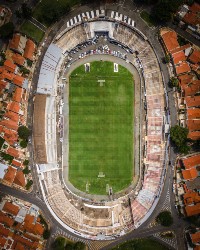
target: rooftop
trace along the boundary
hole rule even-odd
[[[4,205],[3,210],[6,212],[16,216],[18,213],[20,209],[19,207],[15,205],[10,202],[7,201]]]
[[[198,177],[198,170],[197,172],[196,168],[191,168],[193,169],[186,170],[182,170],[182,174],[184,179],[186,180],[190,180],[195,178]]]
[[[190,119],[199,119],[200,117],[200,109],[198,108],[195,108],[191,109],[187,109],[187,118]]]
[[[187,216],[192,216],[193,215],[200,214],[200,203],[198,203],[195,205],[189,206],[191,205],[185,206],[185,208]]]
[[[188,108],[191,107],[199,107],[200,105],[200,96],[195,96],[193,97],[186,97],[185,100],[186,105]]]
[[[187,120],[187,126],[190,132],[191,131],[195,131],[200,130],[200,119],[196,119],[192,120]]]
[[[179,48],[180,46],[177,40],[177,36],[176,32],[172,30],[173,31],[169,31],[163,34],[162,33],[162,38],[168,51],[170,52],[174,50],[175,49]]]
[[[188,157],[184,159],[182,159],[182,161],[186,169],[189,169],[197,166],[200,165],[200,154],[196,154],[198,155],[194,155],[190,157]]]
[[[195,63],[200,63],[200,51],[198,50],[194,50],[192,54],[189,56],[189,59],[192,63],[197,64]]]
[[[176,73],[177,75],[189,72],[191,71],[189,64],[187,62],[183,62],[181,63],[177,66],[176,67]]]

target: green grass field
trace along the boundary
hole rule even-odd
[[[28,21],[25,21],[22,25],[20,29],[21,32],[32,38],[37,42],[39,43],[42,39],[44,35],[44,32],[35,26],[35,25]]]
[[[134,89],[133,77],[127,69],[119,65],[119,72],[114,73],[114,64],[110,62],[92,62],[90,66],[90,72],[85,72],[84,64],[73,71],[70,77],[69,92],[69,181],[77,188],[85,192],[87,182],[89,189],[89,193],[96,194],[106,194],[106,188],[107,184],[112,188],[115,193],[125,188],[131,183],[133,174],[133,139]],[[102,87],[97,80],[105,80]],[[106,176],[104,177],[98,177],[100,171]]]

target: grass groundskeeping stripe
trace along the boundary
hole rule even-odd
[[[105,194],[112,187],[113,192],[117,192],[127,187],[132,182],[134,161],[133,150],[133,143],[134,139],[133,129],[134,123],[133,119],[134,115],[134,86],[133,77],[127,69],[119,65],[114,67],[114,63],[101,61],[90,63],[90,66],[86,67],[83,65],[74,70],[70,76],[69,91],[69,179],[72,184],[81,191],[88,192],[92,194]],[[118,72],[114,72],[114,68],[118,70]]]

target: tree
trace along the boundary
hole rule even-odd
[[[3,38],[8,38],[12,37],[14,30],[14,24],[11,22],[9,22],[5,24],[0,27],[0,37]]]
[[[177,78],[175,77],[171,77],[169,82],[169,86],[172,87],[178,87],[179,82]]]
[[[57,237],[59,238],[56,238],[52,245],[52,248],[55,250],[64,250],[65,248],[65,240],[66,242],[65,238],[61,237]]]
[[[22,15],[25,19],[31,18],[30,17],[32,16],[32,12],[31,8],[28,7],[26,3],[24,3],[21,5]]]
[[[23,165],[28,166],[29,162],[30,161],[26,159],[25,161],[24,159]]]
[[[50,236],[51,235],[50,231],[51,230],[45,229],[43,233],[43,237],[44,239],[48,239]]]
[[[74,250],[84,250],[85,248],[85,244],[82,242],[76,242],[74,245]]]
[[[170,135],[171,139],[175,144],[178,148],[179,148],[184,145],[186,144],[188,132],[189,132],[187,128],[184,128],[180,126],[176,125],[173,127],[171,127],[170,131]]]
[[[170,62],[170,58],[169,54],[166,54],[164,58],[164,61],[166,64]]]
[[[20,146],[23,148],[26,148],[28,143],[27,140],[23,140],[20,142]]]
[[[27,140],[30,135],[31,135],[31,131],[25,126],[20,126],[18,129],[18,134],[21,139]]]
[[[160,213],[159,214],[156,218],[156,221],[162,225],[163,226],[168,227],[173,224],[173,219],[171,213],[168,211],[164,211]]]
[[[171,21],[172,17],[171,9],[168,2],[160,2],[153,8],[152,12],[153,12],[152,14],[157,21],[164,22],[164,23],[170,21]]]

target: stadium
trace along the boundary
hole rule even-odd
[[[167,105],[164,84],[155,51],[145,35],[136,28],[133,20],[117,12],[101,10],[95,10],[78,15],[66,22],[48,48],[42,61],[34,103],[33,131],[34,137],[34,159],[37,169],[40,185],[45,202],[52,214],[62,226],[80,237],[96,240],[111,240],[139,227],[150,216],[156,205],[161,192],[166,165],[168,143],[166,130],[169,122],[165,112]]]

